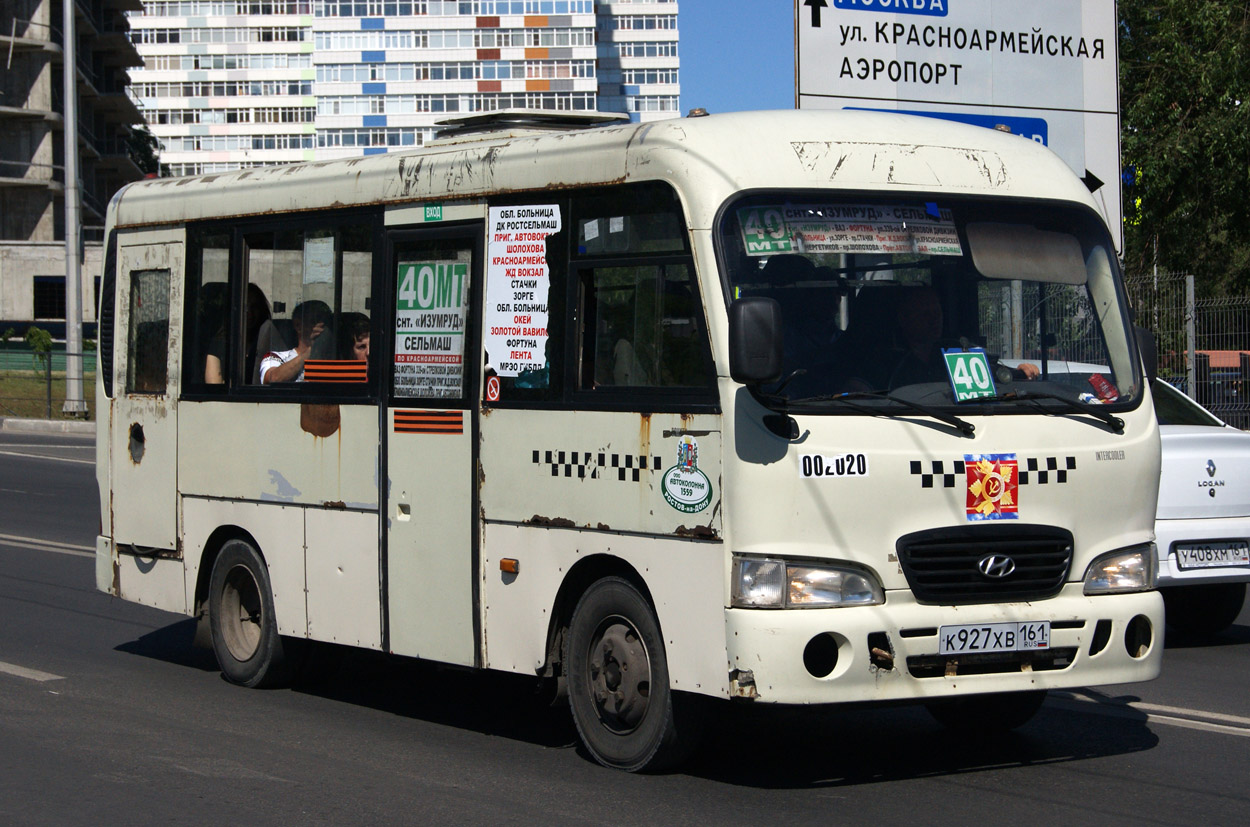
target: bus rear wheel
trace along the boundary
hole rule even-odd
[[[231,682],[250,687],[274,686],[290,681],[290,671],[282,637],[277,632],[272,595],[267,567],[257,551],[246,540],[234,539],[223,546],[214,563],[210,579],[209,616],[213,649],[222,672]]]
[[[631,771],[659,771],[683,759],[694,745],[697,722],[692,714],[679,719],[674,707],[686,708],[670,689],[664,646],[657,619],[649,603],[631,583],[619,577],[606,577],[592,584],[578,601],[569,626],[564,661],[571,712],[582,742],[594,758],[604,766]]]

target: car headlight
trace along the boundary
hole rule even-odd
[[[771,558],[734,557],[731,605],[743,608],[825,608],[843,606],[880,604],[884,602],[884,591],[870,573],[850,567],[796,563]]]
[[[1154,543],[1149,543],[1104,554],[1095,559],[1087,570],[1084,583],[1084,595],[1146,591],[1156,588],[1156,557]]]

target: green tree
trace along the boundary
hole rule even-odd
[[[24,338],[33,353],[33,364],[37,369],[40,364],[47,366],[47,360],[51,359],[52,337],[48,330],[32,326],[27,328]]]
[[[1122,156],[1124,169],[1125,263],[1129,274],[1150,272],[1156,263],[1161,271],[1188,271],[1196,276],[1200,292],[1206,294],[1250,288],[1250,64],[1250,1],[1241,0],[1137,0],[1119,3],[1120,33],[1120,92],[1122,116]]]

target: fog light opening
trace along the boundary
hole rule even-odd
[[[837,666],[838,658],[838,642],[830,633],[822,633],[812,638],[806,646],[803,655],[804,666],[811,675],[818,678],[824,678],[830,675]]]
[[[1143,615],[1138,615],[1129,622],[1125,634],[1125,644],[1128,654],[1135,659],[1139,659],[1145,656],[1151,647],[1153,633],[1152,626],[1148,618]]]
[[[1094,633],[1089,652],[1090,656],[1096,655],[1105,649],[1110,639],[1112,631],[1112,621],[1104,619],[1098,621]]]

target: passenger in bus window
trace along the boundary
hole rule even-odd
[[[311,300],[302,303],[294,308],[291,319],[297,339],[296,347],[289,350],[267,353],[260,361],[260,376],[262,384],[268,384],[304,381],[304,365],[316,341],[328,330],[332,316],[330,309],[325,303],[317,300]]]
[[[657,284],[655,279],[640,280],[634,290],[633,300],[622,308],[623,316],[620,336],[613,349],[614,364],[613,373],[614,383],[619,386],[648,386],[657,384],[658,372],[658,347],[656,301]]]
[[[371,334],[369,317],[362,313],[350,312],[342,314],[339,325],[339,358],[344,360],[361,361],[368,361],[370,349],[370,338]]]
[[[262,324],[271,317],[268,301],[263,292],[257,285],[249,283],[247,290],[247,303],[245,321],[244,341],[246,345],[245,362],[245,376],[250,377],[254,372],[257,353],[257,334]],[[208,346],[205,362],[205,384],[221,384],[225,382],[224,370],[226,347],[226,333],[224,325]]]
[[[224,373],[226,328],[229,316],[229,288],[226,282],[210,282],[200,286],[197,298],[197,308],[196,312],[199,344],[199,352],[205,354],[203,381],[207,384],[224,384]]]

